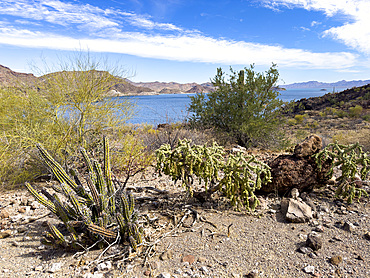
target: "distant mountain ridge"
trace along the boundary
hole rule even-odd
[[[135,95],[171,94],[186,93],[197,93],[202,92],[207,93],[214,90],[212,83],[208,82],[199,84],[194,82],[181,84],[176,82],[133,82],[127,79],[122,78],[122,82],[114,86],[108,94],[112,96]],[[32,74],[26,73],[21,73],[13,71],[10,68],[0,65],[0,87],[19,86],[32,86],[42,77],[37,77]],[[283,85],[279,85],[280,88],[291,89],[301,89],[324,88],[347,88],[358,87],[370,84],[370,80],[361,80],[347,81],[343,80],[338,82],[330,83],[312,81]]]
[[[343,81],[339,81],[332,83],[328,83],[315,81],[311,81],[298,83],[294,83],[286,85],[279,85],[279,87],[287,89],[306,89],[319,88],[348,88],[364,86],[365,85],[370,84],[370,80],[357,80],[349,81],[341,80]]]

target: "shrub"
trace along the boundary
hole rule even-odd
[[[73,60],[60,66],[61,71],[48,74],[39,77],[39,82],[32,87],[25,87],[17,89],[0,89],[0,100],[2,104],[0,111],[0,123],[2,132],[0,136],[0,159],[7,159],[0,164],[10,165],[12,171],[3,174],[0,179],[16,183],[35,177],[42,170],[34,149],[36,143],[40,143],[59,159],[64,159],[66,164],[76,157],[76,150],[80,147],[91,149],[98,145],[98,138],[105,134],[123,130],[125,121],[131,116],[134,105],[127,101],[111,101],[107,96],[109,90],[115,85],[125,80],[117,77],[117,70],[107,67],[107,71],[98,71],[97,69],[104,66],[99,61],[95,61],[88,55],[82,55]]]
[[[295,119],[298,124],[304,123],[303,122],[304,120],[307,116],[307,114],[303,114],[305,115],[295,115],[294,119]]]
[[[362,113],[363,109],[362,106],[358,105],[354,106],[356,107],[350,107],[349,110],[349,116],[351,117],[355,117],[355,118],[359,117]]]
[[[283,102],[277,98],[280,93],[274,89],[279,75],[275,65],[272,65],[270,69],[265,74],[261,73],[255,73],[253,64],[250,68],[246,68],[238,73],[231,69],[231,74],[228,81],[225,80],[225,74],[220,67],[217,69],[217,73],[212,83],[216,88],[216,90],[207,94],[199,93],[195,96],[191,97],[191,102],[188,110],[193,114],[190,119],[190,123],[204,127],[213,127],[228,132],[237,139],[239,145],[246,146],[257,145],[262,142],[269,142],[281,123],[279,108],[282,106]]]

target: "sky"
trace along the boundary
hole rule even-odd
[[[242,0],[226,1],[212,0],[208,1],[196,0],[63,0],[0,0],[0,64],[15,71],[38,74],[34,68],[41,68],[46,64],[57,64],[77,52],[84,52],[94,58],[111,61],[125,68],[127,76],[134,81],[150,82],[155,81],[168,82],[172,81],[181,83],[194,82],[200,83],[207,82],[215,76],[217,67],[221,67],[228,73],[231,66],[235,71],[254,64],[256,71],[261,72],[268,70],[272,63],[276,63],[280,74],[279,84],[288,84],[307,81],[334,82],[341,80],[370,80],[370,0]]]

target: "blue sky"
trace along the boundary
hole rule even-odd
[[[341,80],[370,80],[370,0],[237,0],[233,1],[159,0],[146,1],[132,0],[102,0],[98,1],[86,0],[0,0],[0,64],[21,72],[32,72],[30,65],[41,67],[42,63],[55,63],[81,50],[88,50],[91,56],[102,57],[121,65],[134,75],[131,79],[135,81],[144,81],[207,82],[215,75],[217,67],[222,67],[227,71],[231,65],[235,70],[255,63],[257,71],[265,71],[275,62],[278,66],[281,80],[280,84],[314,80],[324,82],[333,82]]]

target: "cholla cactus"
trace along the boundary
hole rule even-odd
[[[24,184],[37,201],[46,207],[57,216],[63,223],[64,227],[67,232],[63,232],[54,225],[48,224],[49,230],[42,241],[43,243],[75,248],[101,240],[107,243],[117,239],[129,242],[132,248],[136,251],[138,244],[142,243],[141,231],[136,222],[137,217],[134,208],[134,200],[132,196],[127,194],[124,189],[118,181],[113,182],[110,169],[108,140],[105,137],[103,141],[104,147],[104,171],[102,171],[100,164],[96,161],[91,161],[84,149],[81,149],[88,171],[88,176],[83,184],[76,170],[71,172],[72,178],[66,172],[47,152],[41,145],[37,145],[41,157],[60,183],[58,186],[54,187],[56,193],[50,194],[46,189],[42,189],[41,194],[36,191],[29,183]]]
[[[225,152],[222,147],[215,143],[210,147],[206,146],[192,145],[190,140],[179,140],[178,145],[172,150],[169,145],[163,145],[156,151],[157,161],[157,169],[160,174],[163,173],[170,176],[174,181],[181,180],[184,187],[192,194],[193,192],[192,183],[193,185],[194,176],[198,178],[200,182],[204,181],[206,191],[212,185],[225,194],[230,200],[232,205],[239,207],[245,206],[248,209],[254,209],[259,203],[254,191],[261,188],[262,182],[271,182],[271,175],[269,166],[264,163],[259,161],[253,156],[247,156],[240,152],[234,155],[225,156]]]
[[[343,145],[336,143],[330,144],[318,153],[313,156],[320,170],[322,166],[327,160],[331,161],[331,167],[327,175],[330,177],[333,176],[334,168],[339,166],[341,171],[341,175],[338,179],[339,183],[336,192],[336,196],[346,198],[348,203],[352,203],[354,198],[361,198],[362,194],[368,196],[367,192],[363,189],[356,186],[356,175],[360,174],[362,180],[366,179],[370,170],[370,158],[367,153],[363,151],[359,143],[348,145]]]

